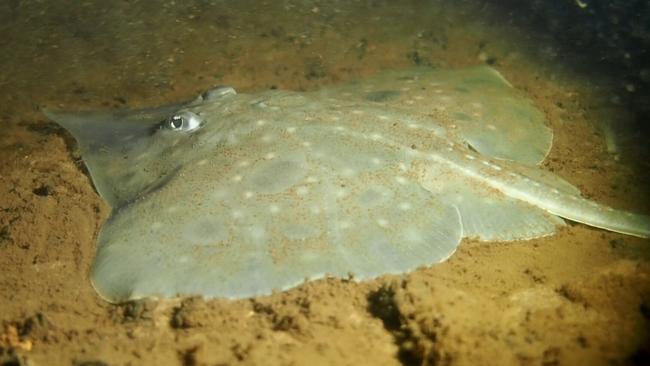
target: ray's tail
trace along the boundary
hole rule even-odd
[[[563,218],[603,229],[644,238],[650,238],[650,216],[633,213],[615,209],[611,207],[597,203],[580,196],[578,192],[566,191],[544,182],[540,182],[523,174],[512,173],[510,179],[504,180],[488,179],[490,185],[508,195],[534,205]]]
[[[553,214],[567,219],[607,230],[644,238],[650,238],[650,216],[633,213],[612,208],[584,198],[578,195],[561,191],[555,188],[540,184],[539,189],[522,189],[522,185],[528,182],[521,180],[510,185],[500,187],[503,192],[511,196],[523,200],[541,208]]]
[[[456,151],[456,154],[434,155],[434,160],[451,166],[473,179],[480,181],[510,197],[524,201],[562,218],[611,231],[643,238],[650,238],[650,216],[615,209],[584,198],[580,194],[579,190],[554,174],[512,162],[489,160],[485,160]]]

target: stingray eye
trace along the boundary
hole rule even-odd
[[[194,130],[201,126],[203,120],[200,116],[195,113],[186,111],[173,115],[167,119],[167,127],[172,130],[177,131],[189,132]]]

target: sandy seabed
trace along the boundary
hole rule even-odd
[[[647,213],[648,184],[629,161],[610,154],[596,125],[625,118],[626,110],[614,103],[608,77],[587,72],[556,54],[551,40],[508,24],[498,10],[479,3],[359,1],[207,2],[89,2],[76,4],[9,1],[0,5],[3,14],[0,92],[2,127],[0,134],[0,365],[227,365],[231,364],[298,365],[605,365],[644,364],[649,356],[650,272],[648,241],[571,223],[549,238],[511,243],[464,241],[451,260],[401,276],[387,276],[361,283],[338,279],[316,280],[280,294],[237,301],[200,299],[144,300],[114,306],[98,298],[87,277],[95,253],[95,236],[111,210],[95,193],[71,136],[44,118],[39,109],[44,106],[75,109],[153,106],[189,98],[215,85],[231,85],[242,92],[275,88],[306,90],[369,76],[382,70],[424,66],[451,68],[490,63],[543,111],[555,133],[554,146],[544,166],[579,187],[585,196],[616,207]]]

